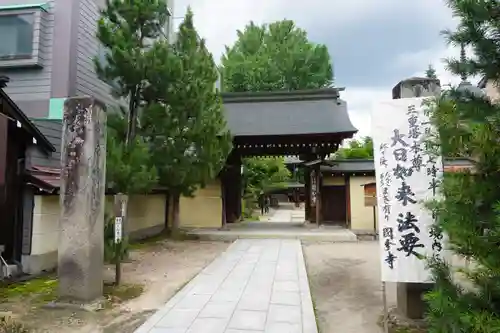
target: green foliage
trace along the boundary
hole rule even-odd
[[[157,172],[156,167],[150,165],[151,155],[150,157],[149,147],[142,137],[137,137],[133,140],[128,148],[125,145],[125,137],[127,121],[120,113],[110,113],[108,116],[107,139],[106,181],[108,189],[118,193],[125,193],[129,194],[138,193],[147,193],[156,184],[157,178]]]
[[[146,89],[145,94],[151,102],[147,104],[141,121],[142,133],[147,138],[153,157],[153,164],[158,168],[159,183],[174,193],[190,196],[197,187],[204,186],[206,182],[216,177],[224,165],[231,148],[232,139],[227,129],[220,95],[215,86],[218,77],[216,65],[203,40],[199,38],[193,24],[193,14],[189,8],[184,20],[179,28],[175,44],[171,46],[166,43],[159,43],[153,47],[154,55],[149,61],[153,62],[163,58],[168,65],[160,67],[153,73],[149,73],[153,83]]]
[[[129,250],[129,244],[127,236],[123,237],[121,241],[115,244],[114,235],[115,216],[110,210],[106,210],[105,214],[104,223],[104,260],[107,262],[112,262],[117,259],[123,260],[128,256]]]
[[[331,86],[333,82],[333,68],[328,50],[325,45],[312,43],[304,30],[296,27],[293,21],[284,20],[260,26],[250,22],[243,31],[238,31],[238,40],[230,47],[226,47],[226,51],[219,69],[221,76],[223,91],[234,92],[312,89]],[[290,179],[290,172],[286,167],[283,158],[248,158],[243,161],[244,171],[245,195],[250,197],[245,206],[250,206],[250,200],[254,200],[259,193]]]
[[[98,21],[97,36],[100,42],[107,51],[105,63],[101,63],[98,58],[93,60],[99,77],[108,82],[113,81],[117,96],[127,98],[140,98],[141,89],[144,85],[144,74],[148,67],[147,56],[150,51],[149,47],[150,41],[162,36],[162,30],[168,19],[168,8],[165,0],[151,0],[147,1],[141,0],[126,1],[120,0],[106,0],[106,5],[101,11],[101,16]]]
[[[462,61],[458,59],[451,58],[447,60],[448,69],[452,72],[459,75],[463,73],[471,75],[479,75],[493,81],[500,82],[500,27],[499,23],[500,9],[500,3],[495,0],[470,1],[466,0],[447,0],[448,5],[452,10],[455,17],[459,18],[458,26],[456,30],[447,30],[443,31],[446,41],[454,45],[459,46],[463,45],[472,47],[475,56]]]
[[[456,254],[470,259],[474,264],[462,270],[462,275],[468,284],[458,284],[454,268],[437,258],[430,261],[436,286],[426,297],[430,307],[427,318],[431,333],[464,332],[500,332],[500,226],[500,146],[497,141],[500,136],[500,107],[487,99],[453,89],[444,97],[437,100],[435,107],[430,108],[430,116],[439,133],[439,142],[444,153],[456,156],[469,157],[474,160],[475,172],[446,173],[441,188],[444,200],[430,204],[437,210],[438,216],[437,226],[449,236],[448,246]],[[449,0],[449,5],[460,22],[456,32],[445,32],[449,41],[473,45],[474,59],[468,59],[464,62],[452,59],[448,60],[449,68],[455,74],[471,73],[494,79],[500,79],[499,57],[500,53],[500,28],[498,17],[500,6],[498,1],[481,1]]]
[[[305,30],[296,27],[293,21],[283,20],[266,25],[259,26],[250,21],[243,31],[238,31],[238,39],[232,47],[226,47],[226,52],[222,59],[222,64],[223,90],[236,92],[311,89],[330,86],[333,82],[333,71],[329,53],[325,45],[312,43],[308,39]]]
[[[255,198],[261,193],[278,186],[289,180],[291,176],[291,174],[284,162],[284,158],[280,157],[256,157],[252,158],[247,158],[243,160],[243,181],[245,185],[245,193],[250,195]]]
[[[359,140],[354,139],[350,140],[347,147],[343,147],[338,149],[334,156],[334,159],[373,159],[374,154],[373,147],[373,141],[371,137],[367,136]]]
[[[157,68],[152,66],[162,67],[166,61],[160,58],[153,62],[154,50],[150,45],[155,45],[157,39],[162,37],[165,25],[170,14],[166,0],[106,0],[106,4],[100,12],[100,18],[98,19],[96,36],[106,53],[104,61],[97,56],[94,59],[95,69],[100,79],[112,86],[114,96],[128,101],[128,108],[121,113],[109,117],[107,132],[107,166],[106,177],[108,189],[127,194],[149,191],[156,182],[157,176],[156,168],[152,167],[150,161],[149,147],[142,137],[136,137],[137,124],[140,111],[147,102],[144,95],[144,90],[151,83],[146,74],[155,72]],[[116,247],[117,252],[116,259],[120,254],[120,248]]]
[[[160,65],[164,64],[161,59],[153,63],[149,61],[154,51],[151,47],[152,41],[163,36],[164,27],[170,14],[168,8],[166,0],[135,0],[131,1],[115,0],[106,0],[106,6],[101,11],[101,15],[98,21],[97,36],[99,41],[106,50],[105,63],[101,62],[97,56],[93,61],[98,75],[104,82],[112,82],[113,92],[118,97],[127,98],[129,106],[127,111],[128,119],[127,141],[134,141],[137,119],[140,108],[144,105],[143,91],[148,85],[146,74],[155,70],[151,65]]]
[[[430,63],[428,67],[428,68],[425,72],[425,76],[428,78],[433,79],[437,79],[436,71],[432,65]]]

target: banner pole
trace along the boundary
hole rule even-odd
[[[387,302],[386,289],[386,282],[384,281],[382,281],[382,285],[383,301],[383,308],[384,306],[383,315],[383,325],[384,333],[389,333],[388,322],[389,317],[388,310]]]

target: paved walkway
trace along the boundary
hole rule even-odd
[[[280,207],[276,209],[274,208],[271,209],[269,214],[263,215],[259,217],[260,221],[276,223],[291,223],[289,222],[301,223],[305,221],[305,210],[294,207],[294,203],[280,203]]]
[[[134,333],[308,333],[317,333],[316,324],[303,255],[300,241],[296,240],[264,239],[260,240],[241,239],[234,242],[226,251],[207,267]]]

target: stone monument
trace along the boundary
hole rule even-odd
[[[61,160],[62,164],[61,177],[60,200],[61,209],[58,257],[59,295],[62,300],[89,303],[101,297],[103,292],[103,267],[105,188],[106,148],[106,120],[105,107],[92,97],[74,97],[66,100],[64,107]]]

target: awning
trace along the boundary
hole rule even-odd
[[[31,169],[27,170],[26,177],[26,181],[27,183],[47,192],[52,193],[56,192],[60,186],[60,169],[56,168],[52,168],[36,166],[33,166]]]
[[[4,101],[7,105],[7,107],[0,108],[9,117],[18,122],[21,126],[24,129],[39,143],[41,147],[48,152],[55,152],[56,150],[54,146],[50,142],[40,131],[29,119],[22,111],[17,105],[7,94],[3,89],[0,89],[0,104]]]

